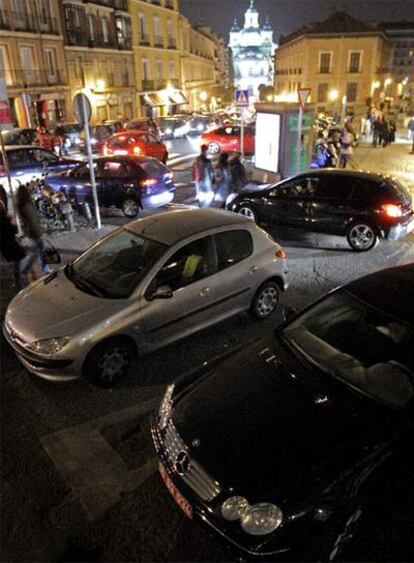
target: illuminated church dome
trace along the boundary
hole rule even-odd
[[[273,53],[276,46],[273,42],[273,33],[268,18],[266,18],[264,25],[260,28],[259,17],[259,13],[256,8],[253,0],[251,0],[249,6],[244,15],[244,24],[243,29],[239,27],[236,18],[230,31],[230,39],[229,46],[232,51],[236,88],[248,90],[252,96],[258,96],[258,89],[260,85],[268,85],[272,84],[273,78]]]

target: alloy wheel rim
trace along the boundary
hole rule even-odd
[[[123,209],[126,215],[136,215],[138,208],[138,207],[137,203],[132,200],[126,200],[123,205]]]
[[[98,363],[98,368],[100,371],[100,378],[102,381],[111,382],[121,375],[122,375],[129,362],[128,354],[126,350],[122,348],[114,348],[107,351],[100,359]]]
[[[278,294],[276,288],[272,287],[267,287],[258,296],[256,308],[257,312],[260,317],[265,317],[272,313],[276,306],[278,301]]]
[[[219,147],[218,143],[211,143],[209,146],[209,152],[212,154],[216,154],[220,151],[220,147]]]
[[[243,216],[248,218],[252,220],[255,220],[254,212],[249,208],[247,207],[243,207],[239,210],[239,214],[243,215]]]
[[[369,247],[372,243],[374,239],[374,233],[371,227],[367,225],[357,225],[352,228],[350,235],[350,239],[354,247],[360,249],[364,249]]]

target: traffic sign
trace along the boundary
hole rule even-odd
[[[311,92],[311,88],[301,88],[297,90],[298,94],[299,102],[300,105],[303,109],[306,104]]]
[[[89,122],[91,117],[92,111],[91,104],[89,98],[83,93],[79,93],[74,96],[73,103],[74,112],[78,120],[82,123]]]
[[[236,90],[235,93],[235,102],[237,107],[248,107],[249,105],[249,91],[247,90]]]

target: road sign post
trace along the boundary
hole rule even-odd
[[[236,90],[235,95],[235,99],[236,107],[241,108],[241,118],[240,141],[240,148],[241,158],[243,161],[244,157],[244,108],[249,106],[249,90]]]
[[[306,104],[308,97],[310,96],[311,90],[310,88],[303,88],[298,90],[299,111],[298,118],[298,125],[297,148],[297,153],[296,172],[299,174],[301,171],[302,144],[303,115],[303,110]]]
[[[86,95],[82,93],[79,93],[75,95],[73,102],[75,115],[83,125],[85,130],[85,143],[87,151],[88,160],[90,172],[90,176],[93,198],[95,209],[95,216],[98,230],[101,228],[101,219],[100,215],[96,184],[95,174],[94,172],[90,133],[89,124],[92,110],[90,102]]]

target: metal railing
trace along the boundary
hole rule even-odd
[[[131,50],[132,48],[132,37],[122,37],[118,36],[117,40],[118,44],[118,49],[125,50]]]
[[[11,11],[0,8],[0,29],[6,29],[16,31],[24,31],[36,33],[53,34],[60,34],[59,24],[58,19],[50,16],[41,16],[35,13],[14,11]]]
[[[165,8],[170,9],[174,9],[174,4],[172,0],[165,0]]]
[[[171,49],[175,49],[177,48],[177,44],[176,39],[172,37],[168,37],[168,48]]]
[[[142,91],[150,91],[155,89],[154,84],[154,80],[144,79],[142,81]]]
[[[82,46],[88,46],[89,42],[89,38],[87,33],[83,29],[83,28],[77,27],[72,28],[67,28],[67,38],[69,45]]]
[[[128,12],[128,0],[114,0],[114,6],[115,10],[119,10],[123,11]]]
[[[154,36],[154,47],[164,47],[164,43],[163,38],[162,36]]]
[[[140,45],[150,45],[150,39],[148,34],[141,33],[141,35],[139,41]]]
[[[12,82],[11,86],[18,86],[22,87],[35,86],[49,86],[60,85],[66,83],[66,73],[62,70],[54,70],[53,72],[47,69],[24,69],[20,70],[13,70],[12,75]]]

